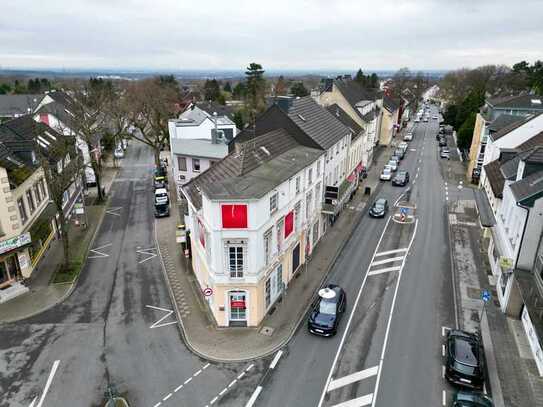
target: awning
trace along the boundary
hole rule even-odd
[[[496,225],[496,221],[491,207],[487,197],[483,190],[478,189],[474,191],[477,208],[479,214],[480,222],[483,227],[492,227]]]

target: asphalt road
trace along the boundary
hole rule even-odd
[[[414,224],[403,225],[384,219],[363,218],[327,280],[343,286],[347,293],[348,306],[338,334],[332,338],[321,338],[308,334],[305,325],[300,328],[293,340],[286,348],[280,363],[261,384],[262,390],[254,406],[281,406],[296,407],[317,406],[360,407],[366,405],[388,407],[419,406],[440,406],[451,401],[452,390],[442,377],[442,349],[444,329],[455,326],[453,291],[448,244],[446,209],[448,195],[443,175],[444,162],[440,162],[435,134],[438,130],[438,121],[430,119],[428,123],[417,124],[414,131],[415,137],[400,167],[409,171],[411,179],[411,200],[416,206]],[[392,205],[406,188],[393,187],[388,181],[377,192],[376,196],[387,198]],[[438,111],[432,106],[432,115]]]
[[[133,143],[129,147],[120,172],[110,192],[111,198],[104,220],[100,228],[76,289],[65,302],[35,317],[0,327],[0,407],[30,406],[34,398],[36,407],[50,378],[50,386],[41,407],[83,407],[98,406],[108,384],[112,384],[121,392],[126,393],[132,406],[205,406],[219,396],[226,406],[232,398],[247,399],[260,377],[265,361],[244,364],[210,365],[185,349],[180,338],[173,314],[151,328],[173,308],[155,248],[152,194],[152,154],[143,146]],[[241,375],[226,393],[222,391]]]

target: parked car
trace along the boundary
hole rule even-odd
[[[167,190],[164,188],[159,188],[155,190],[155,195],[154,193],[155,199],[155,205],[158,204],[169,204],[169,198]]]
[[[438,142],[439,140],[439,139],[443,138],[444,140],[445,136],[443,133],[444,132],[441,132],[435,135],[437,136],[435,137]]]
[[[469,391],[460,391],[453,396],[453,402],[452,407],[493,407],[494,405],[493,401],[487,396],[483,392]]]
[[[332,336],[336,334],[340,320],[346,309],[346,295],[344,290],[336,284],[329,284],[318,292],[318,297],[312,307],[308,322],[308,329],[310,333],[323,336]]]
[[[426,116],[423,121],[426,123],[428,122],[428,118]]]
[[[420,123],[420,118],[418,117],[413,121],[416,123]]]
[[[445,147],[447,146],[447,142],[445,138],[440,138],[438,143],[439,147]]]
[[[370,217],[381,218],[385,216],[388,210],[388,202],[387,200],[383,198],[379,198],[374,202],[369,211],[369,213]]]
[[[170,216],[170,213],[169,204],[165,203],[160,203],[162,204],[155,204],[155,217],[157,218],[162,217],[166,217]]]
[[[394,159],[392,159],[386,164],[391,167],[392,172],[396,172],[398,168],[398,161]]]
[[[404,152],[404,154],[407,150],[409,146],[407,142],[401,142],[400,144],[399,142],[398,148],[401,148]]]
[[[410,132],[408,132],[408,133],[404,135],[403,140],[406,141],[412,141],[413,139],[413,134]]]
[[[458,330],[452,330],[447,333],[446,350],[446,363],[445,376],[447,380],[456,385],[477,389],[482,389],[484,384],[483,350],[478,336],[469,332]]]
[[[380,176],[380,180],[385,181],[390,181],[392,177],[392,172],[391,168],[387,165],[386,165],[383,170]]]
[[[437,114],[436,116],[435,114],[432,118],[433,120],[437,120],[438,118]]]
[[[440,158],[449,159],[450,159],[450,152],[448,148],[446,147],[442,147],[440,151]]]
[[[397,186],[403,186],[407,185],[408,182],[409,184],[409,174],[408,172],[404,170],[400,170],[393,179],[392,181],[392,185]]]
[[[404,158],[405,154],[405,151],[401,148],[396,148],[393,153],[393,155],[400,157],[400,160]]]

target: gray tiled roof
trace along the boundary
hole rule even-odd
[[[520,203],[529,206],[533,205],[533,201],[543,195],[543,171],[539,171],[529,176],[510,185],[511,190],[516,200]]]
[[[496,141],[518,128],[522,126],[532,120],[540,114],[536,114],[524,117],[520,121],[514,122],[510,124],[505,126],[495,133],[491,133],[489,137],[494,141]]]
[[[28,94],[26,95],[0,95],[0,117],[11,117],[28,114],[34,111],[44,96],[45,95],[39,94]]]
[[[244,142],[237,142],[235,150],[184,186],[183,190],[191,202],[198,209],[202,207],[202,191],[209,199],[258,199],[314,161],[325,152],[321,150],[307,147],[301,145],[283,129],[277,129]]]
[[[394,113],[397,109],[398,110],[400,105],[399,102],[392,98],[386,95],[383,95],[383,107],[389,111],[390,113]]]
[[[503,109],[534,110],[543,111],[543,99],[541,96],[531,95],[516,95],[512,96],[509,96],[493,98],[488,100],[487,103],[491,105],[494,109],[498,108]],[[535,102],[539,100],[539,103]]]
[[[350,133],[348,128],[326,109],[319,105],[310,97],[295,99],[289,109],[288,114],[289,118],[301,129],[320,146],[324,149],[328,149]]]
[[[353,140],[363,133],[363,128],[356,123],[338,104],[333,104],[325,108],[333,115],[347,127],[350,129],[353,134],[352,139]]]
[[[507,126],[525,119],[525,117],[517,115],[501,114],[495,120],[490,123],[488,127],[491,132],[496,132]]]

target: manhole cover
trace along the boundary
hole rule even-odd
[[[260,332],[262,334],[266,336],[272,337],[274,330],[274,328],[268,327],[263,327]]]

